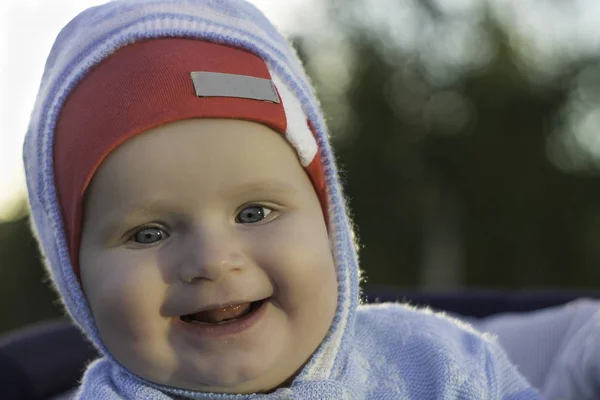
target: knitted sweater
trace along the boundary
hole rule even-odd
[[[538,395],[518,372],[494,340],[448,317],[398,304],[359,306],[359,270],[352,226],[348,216],[324,120],[312,88],[299,61],[288,43],[259,11],[245,1],[223,0],[122,0],[89,9],[78,16],[61,31],[49,55],[24,145],[24,160],[34,228],[46,260],[47,267],[68,312],[104,356],[89,365],[77,396],[86,399],[165,399],[174,398],[197,399],[465,399],[538,399]],[[118,363],[103,343],[71,263],[63,219],[58,202],[53,163],[53,138],[58,115],[67,96],[90,69],[121,47],[136,41],[160,37],[182,37],[213,41],[245,49],[260,56],[299,100],[315,132],[327,188],[328,225],[338,284],[338,303],[334,320],[326,337],[290,386],[268,394],[241,395],[204,393],[157,385],[136,376]]]

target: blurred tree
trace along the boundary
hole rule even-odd
[[[548,156],[549,141],[559,126],[561,113],[580,72],[599,60],[581,57],[562,69],[553,80],[531,79],[532,71],[522,67],[518,59],[526,43],[513,43],[510,35],[489,10],[477,8],[478,14],[458,17],[444,13],[435,2],[387,2],[387,12],[374,11],[367,1],[331,2],[330,17],[346,35],[342,40],[354,68],[341,96],[329,96],[335,72],[319,70],[332,65],[318,63],[323,53],[320,44],[301,51],[307,59],[326,112],[338,109],[340,100],[346,103],[345,115],[333,113],[347,122],[335,121],[331,124],[335,147],[347,179],[346,189],[363,244],[361,259],[368,283],[450,289],[463,286],[518,288],[523,287],[594,287],[600,282],[599,242],[600,182],[596,168],[564,172]],[[396,25],[408,6],[416,21],[413,49],[397,38]],[[452,42],[453,33],[444,27],[470,25],[478,21],[461,43]],[[431,53],[464,52],[465,40],[471,48],[479,46],[479,53],[464,57],[448,56],[441,60]],[[430,31],[438,31],[437,37],[427,37]]]
[[[41,320],[57,317],[61,314],[56,295],[51,289],[42,266],[37,244],[31,233],[27,218],[21,217],[13,221],[0,223],[0,300],[0,333]]]

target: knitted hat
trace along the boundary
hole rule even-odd
[[[221,44],[183,38],[162,38],[137,42],[120,49],[92,69],[69,95],[63,105],[57,123],[54,144],[54,163],[58,196],[69,242],[72,263],[78,276],[78,254],[84,193],[98,167],[111,151],[131,137],[162,124],[190,118],[234,118],[262,123],[283,134],[296,151],[315,188],[324,210],[326,209],[326,197],[321,162],[317,156],[317,145],[299,101],[275,73],[271,73],[263,60],[250,52]]]

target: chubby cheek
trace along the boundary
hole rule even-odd
[[[325,227],[321,228],[320,221],[313,221],[309,218],[303,218],[299,216],[271,229],[267,233],[268,237],[260,241],[261,245],[254,248],[258,251],[255,258],[269,276],[274,286],[276,300],[280,304],[292,325],[302,325],[308,323],[313,326],[318,325],[329,326],[334,315],[337,302],[337,285],[336,272]]]
[[[154,264],[152,259],[139,259],[139,254],[132,252],[120,254],[118,250],[99,257],[89,257],[90,261],[81,263],[82,283],[100,333],[107,346],[115,345],[120,346],[126,343],[139,345],[156,339],[166,323],[160,316],[159,312],[165,293],[166,288],[159,270]]]

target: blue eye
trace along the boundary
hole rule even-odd
[[[143,244],[152,244],[160,241],[168,237],[168,235],[163,229],[155,227],[147,227],[139,230],[134,233],[132,237],[132,240],[138,243]]]
[[[268,216],[272,211],[270,208],[262,206],[258,206],[250,206],[243,209],[236,217],[236,222],[244,224],[251,224],[259,222]]]

